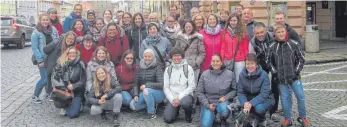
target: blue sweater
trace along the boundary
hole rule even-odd
[[[83,20],[81,16],[77,16],[74,12],[71,12],[70,15],[65,18],[63,25],[63,33],[64,33],[68,32],[74,23],[76,19],[82,19],[84,25],[88,23],[86,21],[84,18]]]

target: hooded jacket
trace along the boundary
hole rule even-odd
[[[90,87],[91,87],[93,83],[94,79],[94,75],[96,71],[97,68],[101,66],[107,67],[106,68],[109,73],[111,77],[111,81],[115,81],[119,82],[118,81],[115,71],[115,67],[112,62],[106,62],[105,65],[102,65],[95,61],[96,60],[92,60],[89,62],[88,63],[86,72],[87,76],[87,85],[85,86]],[[88,91],[92,90],[90,88],[86,88],[87,92]]]
[[[73,87],[74,96],[82,97],[84,93],[85,89],[86,78],[85,69],[83,62],[82,61],[81,62],[79,57],[78,57],[73,61],[68,61],[66,64],[62,65],[58,63],[53,69],[52,80],[56,80],[59,82],[63,81],[65,86],[65,90],[66,89],[70,82],[71,83]],[[52,82],[52,86],[58,88],[59,90],[61,86],[54,86],[57,85]]]
[[[150,88],[158,90],[163,90],[163,73],[164,73],[161,66],[158,63],[152,64],[144,68],[143,66],[147,66],[145,65],[141,65],[145,63],[143,62],[140,62],[140,65],[140,66],[136,73],[135,79],[134,96],[138,96],[140,92],[140,87],[143,83],[145,86],[145,88]],[[156,61],[154,58],[153,62]],[[143,59],[141,60],[143,61]]]
[[[260,41],[254,37],[252,38],[251,43],[252,46],[254,51],[255,51],[259,64],[263,69],[265,71],[268,73],[269,71],[268,65],[266,64],[266,60],[267,56],[268,48],[273,41],[273,35],[269,32],[267,32],[265,39],[262,41]]]
[[[206,34],[206,29],[202,29],[200,33],[203,35],[204,39],[204,45],[206,53],[205,58],[201,66],[200,71],[202,72],[208,69],[211,63],[212,55],[215,54],[220,54],[221,52],[221,42],[223,30],[221,29],[219,33],[215,35],[211,35],[207,33]]]
[[[123,61],[121,64],[116,67],[116,73],[117,77],[119,80],[120,85],[123,91],[131,91],[133,88],[135,84],[135,78],[136,72],[138,68],[138,66],[136,65],[129,66]]]
[[[203,36],[199,33],[195,33],[189,36],[181,32],[178,34],[178,38],[177,38],[175,47],[178,47],[184,50],[185,50],[185,58],[187,62],[194,70],[199,69],[200,69],[202,63],[205,58],[206,52],[203,40],[204,40]]]
[[[118,27],[117,26],[117,31],[120,31],[113,40],[110,40],[108,36],[107,37],[107,32],[106,30],[105,34],[100,37],[98,41],[98,46],[105,46],[105,47],[110,54],[111,60],[116,67],[119,63],[120,65],[120,60],[123,53],[124,52],[129,49],[129,42],[127,37],[125,34],[124,30]],[[122,42],[121,39],[123,39],[123,44],[120,42]]]
[[[299,43],[296,41],[289,39],[286,41],[281,41],[275,40],[270,46],[268,50],[267,60],[266,63],[270,66],[270,70],[274,76],[278,77],[277,81],[281,84],[290,84],[294,81],[300,78],[300,72],[303,68],[305,62],[304,55],[304,54],[299,47]]]
[[[75,22],[77,18],[78,19],[82,19],[82,22],[83,20],[83,24],[86,24],[87,23],[85,19],[83,19],[82,18],[82,16],[78,16],[73,12],[71,12],[70,15],[65,18],[63,25],[63,33],[64,33],[68,32]]]
[[[273,99],[273,95],[271,93],[270,81],[268,75],[261,67],[262,66],[258,66],[255,73],[249,73],[245,67],[240,74],[239,81],[237,87],[237,95],[240,101],[241,105],[244,105],[248,100],[254,107],[262,103],[267,99],[269,98]]]
[[[197,91],[199,102],[208,109],[209,105],[210,104],[218,104],[218,102],[221,97],[225,97],[226,101],[231,100],[236,97],[236,81],[235,76],[233,72],[229,70],[225,68],[225,66],[220,69],[222,70],[214,70],[210,69],[205,71],[202,73],[198,83],[198,93]]]
[[[184,58],[180,64],[171,63],[172,68],[171,75],[168,74],[168,66],[165,70],[164,75],[164,88],[163,88],[165,95],[169,101],[171,104],[175,98],[180,100],[184,97],[190,95],[194,96],[193,95],[193,92],[195,88],[195,80],[194,71],[191,66],[189,66],[186,61]],[[184,65],[188,65],[188,78],[187,76],[186,78],[183,70],[183,67]]]
[[[236,54],[235,59],[234,58],[233,59],[234,55],[238,41],[237,36],[231,37],[229,30],[227,30],[224,36],[224,39],[222,39],[221,50],[221,55],[223,60],[235,60],[235,62],[245,61],[247,55],[249,51],[249,42],[248,37],[247,35],[242,38],[242,40],[240,40],[239,48]]]

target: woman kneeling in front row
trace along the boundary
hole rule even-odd
[[[119,83],[115,78],[111,78],[110,75],[105,67],[98,67],[95,72],[94,75],[94,80],[93,85],[89,94],[88,95],[88,100],[91,105],[92,103],[91,110],[91,115],[94,115],[101,114],[101,118],[107,120],[108,118],[106,114],[107,109],[108,110],[113,110],[113,118],[114,126],[120,126],[120,110],[122,103],[122,95],[120,94],[121,90]]]

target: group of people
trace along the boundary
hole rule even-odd
[[[43,103],[39,97],[43,87],[46,87],[46,99],[54,102],[55,107],[60,108],[61,114],[73,119],[78,116],[84,105],[89,106],[91,115],[101,114],[101,118],[107,120],[110,113],[115,126],[120,126],[120,114],[122,105],[136,111],[146,109],[148,114],[147,119],[155,119],[158,104],[166,103],[163,118],[166,123],[173,123],[179,114],[181,106],[185,113],[185,121],[190,123],[198,101],[201,109],[200,126],[205,127],[212,127],[215,115],[219,113],[222,126],[228,126],[227,120],[230,114],[229,105],[239,100],[244,114],[254,113],[259,117],[262,125],[266,124],[265,113],[269,111],[271,116],[278,110],[277,106],[280,94],[285,119],[282,126],[291,126],[291,108],[292,104],[291,93],[294,92],[298,102],[299,115],[298,119],[304,126],[308,126],[308,120],[306,116],[305,99],[300,74],[304,64],[304,54],[300,48],[301,41],[298,35],[285,21],[285,13],[279,12],[275,15],[276,25],[267,28],[264,23],[255,21],[251,10],[240,5],[236,6],[236,12],[232,14],[227,10],[221,11],[219,15],[214,14],[204,17],[196,7],[191,10],[193,19],[181,19],[177,11],[177,6],[173,5],[169,7],[170,13],[162,23],[157,13],[132,13],[120,11],[116,13],[117,20],[113,21],[112,11],[105,10],[101,19],[96,17],[94,10],[88,10],[86,20],[81,15],[83,8],[81,4],[76,4],[73,11],[62,24],[57,15],[57,10],[51,7],[46,14],[40,14],[36,29],[31,36],[34,61],[37,63],[41,78],[37,83],[32,99],[34,103]],[[271,72],[271,81],[268,77]]]

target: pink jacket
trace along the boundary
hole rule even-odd
[[[202,72],[208,69],[211,63],[212,55],[215,54],[220,54],[221,48],[221,39],[223,31],[221,29],[219,33],[215,35],[211,35],[206,33],[205,29],[203,29],[199,32],[203,35],[204,39],[204,44],[206,53],[204,61],[202,63],[200,70],[200,72]]]
[[[232,60],[235,52],[238,41],[236,36],[231,38],[229,30],[228,32],[227,30],[221,43],[221,55],[223,60]],[[249,51],[249,44],[248,35],[244,36],[240,42],[238,51],[235,57],[235,62],[245,61],[247,55]]]

